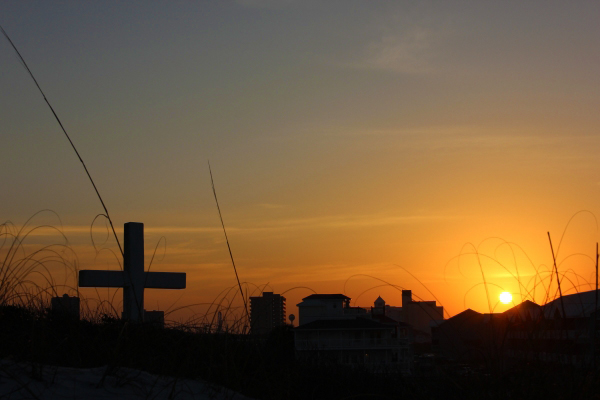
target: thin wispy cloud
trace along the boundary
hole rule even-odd
[[[28,236],[56,236],[61,233],[67,236],[72,235],[90,235],[90,231],[94,234],[100,234],[104,233],[104,227],[95,227],[91,230],[89,226],[82,225],[78,226],[72,225],[65,225],[67,226],[47,227],[43,227],[35,229],[28,233]],[[222,228],[218,227],[188,227],[166,226],[164,227],[145,227],[143,232],[154,234],[164,234],[175,233],[179,234],[194,233],[209,233],[222,231]],[[115,231],[118,233],[123,233],[123,227],[115,227]]]
[[[383,71],[405,74],[426,74],[436,71],[436,64],[435,59],[442,45],[443,38],[447,36],[446,22],[442,21],[434,21],[416,8],[413,13],[408,13],[404,10],[391,11],[388,15],[379,15],[366,26],[365,35],[368,39],[360,45],[359,50],[347,58],[339,61],[338,65],[349,68]]]
[[[424,215],[393,216],[385,215],[340,215],[316,217],[298,218],[280,219],[261,224],[255,228],[249,228],[253,231],[279,231],[305,229],[332,229],[363,228],[381,226],[409,224],[417,223],[427,221],[448,220],[460,218],[460,216],[442,215]]]
[[[432,46],[432,33],[428,30],[422,27],[416,27],[410,31],[402,34],[387,34],[383,36],[378,40],[370,43],[365,48],[361,59],[349,65],[358,68],[384,70],[402,73],[413,74],[419,74],[433,72],[433,66],[430,58],[430,54]]]
[[[286,206],[281,204],[267,203],[261,203],[256,205],[259,206],[259,207],[267,209],[281,209],[286,208]]]
[[[295,0],[236,0],[236,4],[249,8],[274,9],[281,8],[292,4]]]
[[[518,148],[546,146],[561,146],[575,143],[592,145],[597,144],[600,140],[596,135],[584,135],[540,134],[538,132],[530,133],[528,127],[506,129],[502,128],[492,129],[490,127],[473,125],[463,125],[465,126],[427,127],[408,129],[380,129],[358,130],[349,128],[328,132],[333,136],[343,136],[349,138],[373,138],[388,139],[393,140],[397,138],[403,138],[403,146],[440,148],[439,147],[460,149],[465,148]]]
[[[424,214],[399,216],[379,215],[336,215],[317,217],[273,219],[269,221],[254,221],[250,220],[242,226],[234,223],[227,227],[227,232],[254,233],[264,231],[276,231],[298,229],[345,228],[355,228],[417,223],[427,221],[444,220],[461,218],[461,216],[443,215],[428,215]],[[167,235],[172,234],[210,234],[222,232],[222,228],[217,226],[213,227],[203,226],[194,227],[170,226],[155,227],[144,228],[146,233]],[[75,235],[82,234],[89,235],[90,231],[89,226],[64,226],[61,231],[66,235],[70,234]],[[32,236],[47,236],[56,235],[56,231],[48,229],[32,231]],[[247,226],[255,222],[257,226]],[[115,229],[120,233],[123,229]]]

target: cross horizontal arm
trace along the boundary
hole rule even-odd
[[[121,288],[125,286],[124,271],[95,270],[79,270],[79,287],[102,287]]]
[[[158,272],[145,272],[145,281],[144,286],[145,288],[164,289],[186,289],[186,273]]]

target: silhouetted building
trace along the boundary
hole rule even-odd
[[[569,364],[578,367],[591,366],[595,363],[598,356],[598,331],[600,327],[600,315],[596,301],[596,290],[562,296],[542,306],[538,306],[537,312],[529,318],[516,317],[511,319],[507,329],[507,355],[514,360],[538,361],[549,363]]]
[[[357,315],[366,314],[366,310],[360,307],[351,307],[349,303],[350,298],[342,294],[314,294],[303,298],[302,302],[297,304],[299,311],[299,326],[320,319],[346,319],[353,318]]]
[[[412,353],[410,345],[412,341],[412,329],[406,324],[396,321],[381,314],[369,314],[365,308],[350,306],[350,298],[341,294],[315,294],[304,298],[298,305],[300,325],[294,330],[296,354],[299,358],[310,359],[316,362],[333,362],[355,366],[362,366],[374,370],[398,370],[409,373],[412,363]]]
[[[251,323],[251,332],[255,334],[267,334],[271,332],[273,328],[285,325],[286,313],[285,297],[271,292],[263,292],[261,297],[250,297]]]
[[[525,330],[529,330],[537,336],[540,332],[542,312],[542,307],[528,300],[502,313],[488,313],[484,314],[468,309],[448,319],[433,330],[433,346],[437,354],[459,363],[486,364],[509,357],[511,352],[533,338],[524,334]],[[529,342],[533,346],[537,346],[537,343]]]
[[[71,297],[65,294],[61,297],[53,297],[51,300],[51,310],[54,315],[67,318],[80,319],[80,298],[75,296]]]
[[[532,362],[567,364],[580,367],[593,365],[598,355],[598,332],[600,328],[600,312],[596,311],[596,291],[588,291],[564,296],[542,306],[526,301],[502,313],[482,314],[469,309],[447,320],[434,330],[434,348],[437,354],[458,363],[480,364],[487,366],[497,361],[506,367]]]
[[[490,357],[491,333],[484,319],[484,314],[468,309],[446,320],[437,327],[433,329],[433,350],[439,355],[458,363],[475,362],[481,362]]]
[[[443,306],[437,306],[436,301],[416,301],[412,299],[412,294],[411,290],[402,290],[402,307],[390,306],[380,296],[375,300],[374,305],[371,309],[371,313],[375,315],[382,314],[396,321],[408,324],[413,328],[414,334],[414,341],[418,343],[431,343],[431,327],[439,325],[443,320]]]

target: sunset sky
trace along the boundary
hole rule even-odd
[[[146,229],[146,265],[162,236],[152,270],[188,272],[188,288],[183,291],[146,291],[146,309],[162,309],[212,301],[236,283],[212,191],[208,165],[210,161],[220,206],[240,278],[252,289],[282,292],[301,285],[320,293],[346,293],[356,305],[369,306],[380,295],[391,305],[400,305],[400,288],[412,289],[417,298],[440,301],[451,316],[468,307],[483,312],[502,311],[510,306],[497,305],[500,291],[512,292],[515,303],[527,298],[544,303],[546,290],[540,285],[533,294],[534,278],[548,278],[553,259],[546,232],[551,233],[566,291],[590,290],[594,279],[595,247],[599,237],[596,218],[600,213],[600,1],[422,1],[378,1],[242,0],[238,1],[156,2],[3,1],[0,5],[0,22],[30,67],[81,154],[121,235],[123,222],[144,222]],[[61,224],[82,269],[118,269],[110,251],[95,252],[89,232],[93,219],[104,211],[83,168],[36,87],[6,39],[0,37],[0,129],[2,148],[0,180],[0,219],[20,226],[38,210],[52,209],[62,220],[47,212],[35,217],[31,225]],[[100,218],[91,230],[97,247],[118,251]],[[312,291],[302,288],[286,292],[288,313],[297,313],[295,305]],[[61,241],[47,230],[28,238],[31,245]],[[180,314],[202,313],[202,306],[193,306]],[[479,247],[481,269],[472,247]],[[94,296],[93,288],[81,290],[87,296]],[[482,278],[488,282],[489,304]]]

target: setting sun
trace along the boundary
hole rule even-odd
[[[506,304],[508,304],[512,302],[512,295],[508,292],[502,292],[499,297],[501,303]]]

